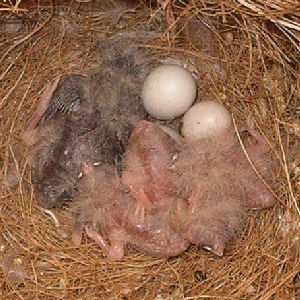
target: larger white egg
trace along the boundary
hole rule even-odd
[[[190,72],[182,67],[174,65],[163,65],[153,70],[147,77],[142,88],[142,98],[145,109],[150,115],[158,119],[172,119],[181,115],[187,111],[194,101],[196,97],[196,83]]]
[[[190,142],[204,138],[207,138],[215,136],[221,133],[232,125],[232,120],[231,116],[229,112],[224,105],[217,102],[211,101],[203,101],[203,102],[196,104],[189,109],[184,116],[183,119],[182,133],[186,141]]]

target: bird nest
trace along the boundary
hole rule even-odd
[[[300,7],[297,0],[255,1],[230,0],[218,1],[175,1],[171,0],[143,1],[90,1],[86,0],[68,1],[7,1],[1,3],[1,48],[0,52],[1,99],[0,138],[1,190],[0,285],[0,296],[4,299],[250,299],[296,299],[300,294],[300,248],[299,244],[300,214],[300,158],[299,154],[300,120],[300,81],[299,77]],[[30,177],[30,151],[21,141],[20,134],[36,107],[40,96],[47,83],[58,77],[73,73],[90,75],[98,68],[101,55],[97,49],[99,41],[125,31],[132,31],[141,38],[140,48],[148,48],[149,53],[159,61],[181,62],[197,76],[198,100],[216,100],[227,106],[235,120],[242,122],[251,114],[257,128],[268,140],[277,166],[274,176],[277,205],[271,209],[249,212],[245,229],[228,246],[223,257],[217,257],[208,251],[192,246],[180,256],[167,259],[157,259],[129,248],[121,261],[109,262],[98,246],[85,236],[81,246],[75,246],[69,237],[74,221],[68,206],[47,211],[37,205]]]

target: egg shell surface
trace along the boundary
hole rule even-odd
[[[166,120],[175,118],[185,113],[195,100],[196,94],[196,83],[190,72],[182,67],[175,65],[163,65],[155,69],[149,74],[144,83],[142,91],[142,97],[144,106],[147,112],[152,116],[158,119],[162,119]]]
[[[204,138],[207,138],[215,136],[221,133],[230,126],[232,125],[232,119],[230,114],[226,107],[220,103],[213,101],[203,101],[203,102],[193,105],[186,113],[183,118],[182,133],[186,141],[190,142]]]

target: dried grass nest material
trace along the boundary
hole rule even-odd
[[[7,299],[210,299],[297,299],[300,293],[299,208],[300,187],[299,178],[300,91],[299,68],[299,5],[297,1],[226,1],[221,3],[210,1],[155,1],[121,1],[122,5],[115,1],[91,1],[86,3],[42,1],[38,4],[25,1],[1,1],[0,72],[1,83],[0,112],[0,146],[1,181],[0,242],[0,298]],[[94,51],[97,41],[105,35],[110,36],[124,29],[134,29],[140,36],[147,35],[151,29],[152,43],[142,45],[152,50],[152,55],[159,61],[170,57],[182,59],[200,78],[199,98],[208,100],[215,99],[225,104],[237,120],[244,120],[251,113],[258,128],[268,140],[278,161],[278,167],[274,175],[278,203],[275,208],[262,212],[252,212],[248,219],[246,228],[237,241],[230,245],[223,258],[216,258],[208,252],[193,247],[178,257],[170,259],[154,259],[130,249],[125,259],[118,263],[108,262],[98,247],[84,236],[82,247],[75,247],[68,239],[64,239],[57,231],[51,217],[36,204],[30,180],[27,148],[19,141],[19,134],[34,111],[40,94],[48,81],[52,81],[59,74],[65,75],[70,73],[91,74],[101,57]],[[188,36],[188,26],[196,18],[208,28],[207,36],[214,41],[212,49],[206,48],[203,40]],[[53,210],[65,231],[70,233],[73,220],[67,208]],[[7,21],[13,19],[18,21],[7,26]],[[178,120],[171,126],[179,127]],[[216,68],[213,63],[217,62],[220,68]]]

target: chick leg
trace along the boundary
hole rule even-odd
[[[225,248],[225,242],[220,238],[214,234],[212,230],[207,227],[207,223],[201,218],[201,214],[199,204],[201,201],[198,194],[198,198],[194,193],[188,198],[188,206],[186,212],[188,216],[189,221],[191,221],[191,225],[187,231],[191,242],[192,242],[217,255],[218,256],[222,256]],[[206,213],[211,216],[212,220],[214,217],[211,211]],[[212,227],[215,225],[214,223]]]
[[[138,219],[138,221],[143,223],[145,219],[145,215],[146,211],[147,210],[151,208],[151,202],[147,195],[145,191],[145,185],[143,181],[138,183],[136,182],[136,178],[138,178],[139,174],[131,171],[125,170],[122,175],[122,184],[128,188],[132,197],[136,200],[136,209],[134,214]]]
[[[91,225],[85,225],[85,230],[88,236],[96,242],[101,248],[108,259],[112,261],[116,261],[122,259],[124,255],[124,241],[116,238],[111,239],[111,241],[110,246],[107,242],[95,229],[93,229]]]
[[[200,208],[199,205],[201,202],[201,196],[200,194],[192,193],[188,199],[187,198],[188,205],[189,203],[188,213],[191,215],[196,213],[199,209]]]
[[[131,194],[136,201],[137,201],[136,205],[136,209],[134,214],[138,219],[139,222],[143,223],[145,219],[145,215],[147,210],[150,210],[151,206],[151,202],[144,190],[143,188],[136,188],[130,187]]]
[[[76,221],[73,231],[72,236],[72,240],[75,245],[78,246],[81,244],[82,239],[82,235],[84,228],[84,226],[82,222]]]
[[[59,77],[51,84],[50,82],[43,93],[41,97],[37,108],[31,119],[29,121],[27,125],[25,130],[21,133],[21,137],[25,143],[26,145],[30,146],[36,144],[41,138],[45,133],[46,129],[37,127],[37,125],[48,107],[51,99],[54,92],[57,87],[59,81]]]
[[[236,199],[224,199],[218,203],[213,203],[208,207],[198,208],[195,214],[191,213],[190,203],[182,199],[175,200],[172,208],[173,208],[170,220],[170,223],[176,232],[192,243],[196,245],[204,248],[219,256],[222,256],[227,242],[232,238],[243,223],[243,210],[238,200]]]
[[[253,121],[250,116],[247,119],[247,129],[251,135],[256,141],[256,144],[252,145],[247,148],[247,151],[250,156],[255,155],[260,155],[265,153],[269,151],[270,149],[270,147],[265,138],[255,129]]]

